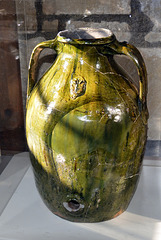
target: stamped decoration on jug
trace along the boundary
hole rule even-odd
[[[70,89],[70,94],[72,99],[76,99],[76,98],[85,94],[86,90],[86,86],[87,82],[86,81],[83,77],[75,75],[74,74],[72,80],[71,78]]]

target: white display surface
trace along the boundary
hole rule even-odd
[[[75,223],[64,220],[56,216],[49,211],[42,201],[35,186],[32,170],[27,153],[20,153],[22,154],[15,155],[0,177],[0,210],[1,214],[0,219],[0,240],[83,240],[145,240],[161,240],[161,161],[157,160],[145,160],[137,190],[127,210],[122,214],[116,218],[108,221],[97,223]]]

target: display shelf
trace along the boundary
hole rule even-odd
[[[67,240],[71,239],[80,240],[84,239],[101,240],[161,240],[161,161],[152,159],[144,159],[142,172],[138,186],[133,198],[127,210],[122,214],[116,218],[108,221],[97,223],[75,223],[64,220],[56,216],[49,211],[42,201],[35,186],[32,170],[29,159],[28,153],[22,153],[14,156],[0,176],[0,229],[0,240],[54,240]]]

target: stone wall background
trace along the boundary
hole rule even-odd
[[[59,31],[66,29],[73,29],[79,27],[92,27],[96,28],[101,27],[111,29],[114,33],[119,41],[127,41],[137,47],[142,54],[146,64],[148,75],[148,105],[150,117],[149,122],[148,139],[158,142],[161,138],[161,56],[161,0],[79,0],[16,0],[17,16],[17,22],[19,38],[19,44],[21,68],[21,72],[23,99],[24,110],[25,112],[25,105],[27,81],[28,64],[32,49],[39,43],[42,41],[54,38]],[[44,71],[53,61],[54,57],[54,52],[44,50],[44,52],[41,56],[40,61],[40,76]],[[136,72],[131,62],[126,57],[124,60],[117,58],[121,63],[134,78],[137,79]],[[46,55],[50,55],[47,59]]]

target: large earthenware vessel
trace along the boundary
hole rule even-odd
[[[147,79],[145,65],[140,53],[135,47],[125,42],[118,42],[110,30],[104,29],[81,28],[74,31],[61,31],[55,39],[38,44],[32,52],[29,69],[26,122],[26,134],[37,187],[43,200],[50,210],[57,215],[70,221],[87,222],[96,222],[111,219],[122,213],[127,207],[135,191],[140,173],[147,134],[147,122],[148,114],[146,101],[147,93]],[[51,48],[56,51],[57,57],[54,63],[38,82],[34,79],[39,55],[44,48]],[[114,54],[123,54],[129,56],[136,65],[139,76],[139,89],[134,85],[124,70],[120,68],[114,59]]]

